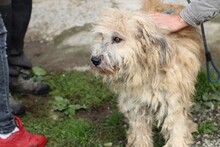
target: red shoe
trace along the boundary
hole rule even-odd
[[[14,133],[6,139],[1,139],[0,137],[0,147],[44,147],[46,143],[46,139],[44,135],[32,134],[26,131],[22,124],[21,120],[17,117],[16,116],[14,117],[17,123],[17,126],[19,129],[20,130]]]

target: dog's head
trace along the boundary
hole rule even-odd
[[[141,70],[147,70],[152,67],[159,66],[166,64],[169,60],[169,52],[167,49],[167,42],[162,34],[156,26],[148,17],[144,12],[136,11],[129,11],[125,10],[111,9],[105,13],[102,17],[100,22],[96,25],[93,31],[94,38],[93,39],[92,54],[91,58],[92,64],[92,68],[96,70],[100,73],[107,75],[114,75],[123,71],[123,73],[133,73],[138,72]]]

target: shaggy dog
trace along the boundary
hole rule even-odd
[[[191,133],[197,128],[190,118],[190,109],[192,105],[192,97],[194,93],[197,75],[200,69],[200,63],[202,55],[201,46],[201,37],[199,31],[193,27],[188,27],[175,33],[169,33],[162,29],[158,28],[148,16],[147,13],[152,12],[162,12],[168,9],[175,9],[174,14],[178,15],[183,7],[179,5],[164,4],[158,0],[145,0],[141,11],[134,11],[113,9],[108,11],[102,16],[100,21],[95,27],[93,31],[94,35],[91,60],[93,64],[92,68],[104,77],[105,80],[115,92],[119,94],[118,105],[120,110],[128,120],[129,124],[127,147],[153,147],[152,135],[152,129],[153,125],[162,126],[162,133],[166,141],[165,147],[189,147],[193,142]]]

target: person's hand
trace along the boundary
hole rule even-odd
[[[176,15],[167,14],[161,13],[151,13],[153,14],[148,14],[149,17],[155,22],[158,27],[168,30],[170,32],[175,32],[184,28],[188,26],[188,25],[180,16]]]

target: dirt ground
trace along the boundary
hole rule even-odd
[[[31,42],[27,42],[25,46],[25,52],[28,57],[32,62],[34,66],[40,66],[44,67],[49,71],[56,71],[71,70],[75,68],[75,67],[88,66],[90,62],[90,52],[87,50],[80,50],[74,51],[74,53],[65,52],[65,49],[61,50],[61,51],[54,46],[48,43]]]

